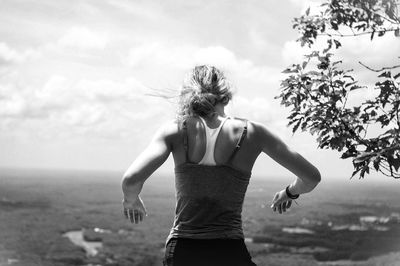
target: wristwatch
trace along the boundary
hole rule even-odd
[[[294,195],[290,193],[289,188],[290,185],[287,186],[285,192],[286,190],[286,195],[291,199],[295,199],[299,198],[299,194],[296,194]]]

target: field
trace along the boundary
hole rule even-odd
[[[147,182],[141,195],[149,213],[144,224],[133,225],[126,221],[122,215],[120,182],[122,173],[108,172],[36,171],[3,169],[0,173],[0,265],[44,265],[55,266],[78,265],[142,265],[146,266],[161,265],[165,241],[172,223],[175,204],[174,193],[174,181],[172,176],[154,176]],[[379,185],[357,180],[323,181],[315,192],[302,196],[289,212],[279,215],[271,211],[269,207],[273,193],[286,185],[283,181],[253,178],[250,183],[243,211],[243,224],[248,247],[253,259],[259,266],[266,265],[364,265],[368,266],[377,265],[393,266],[400,265],[400,206],[399,185]],[[85,229],[84,239],[101,241],[103,245],[96,256],[87,256],[83,248],[75,245],[67,238],[63,236],[65,232]],[[94,227],[107,230],[101,233],[93,233]]]

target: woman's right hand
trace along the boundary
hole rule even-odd
[[[147,212],[143,202],[139,196],[138,195],[135,199],[131,200],[124,198],[122,202],[124,210],[123,212],[124,212],[125,217],[133,223],[138,224],[138,223],[143,221],[144,216],[147,216]]]
[[[281,215],[283,213],[281,212],[286,212],[286,210],[290,208],[292,203],[292,199],[291,199],[287,196],[286,191],[285,189],[282,190],[276,193],[272,201],[271,209],[273,209],[275,213],[278,210]]]

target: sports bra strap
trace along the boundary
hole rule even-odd
[[[242,120],[243,120],[245,124],[243,128],[243,130],[241,136],[238,141],[236,145],[234,150],[228,160],[227,164],[230,164],[234,158],[238,151],[241,147],[242,143],[245,138],[247,134],[247,128],[248,120],[246,119],[236,118]]]
[[[185,160],[187,163],[188,159],[188,140],[187,127],[187,123],[185,119],[182,124],[183,134],[183,142],[185,153]]]
[[[243,142],[247,134],[248,121],[247,119],[237,118],[235,118],[244,121],[244,125],[243,130],[241,136],[238,141],[232,153],[227,162],[227,164],[230,164],[234,158],[239,149],[240,149]],[[185,119],[182,123],[183,137],[183,142],[185,153],[185,161],[188,162],[189,162],[188,151],[188,142],[187,123]]]

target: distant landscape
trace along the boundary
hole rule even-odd
[[[144,223],[137,225],[132,225],[123,218],[121,202],[122,196],[120,187],[121,173],[113,172],[89,172],[22,170],[2,169],[0,173],[0,265],[43,265],[48,266],[87,265],[111,265],[115,266],[140,265],[147,266],[162,265],[165,240],[172,225],[175,205],[174,184],[173,176],[152,176],[145,186],[142,195],[149,214]],[[294,265],[298,266],[329,265],[376,265],[395,266],[400,265],[400,184],[382,185],[361,180],[350,180],[346,177],[334,180],[324,180],[314,193],[303,195],[284,216],[272,212],[269,206],[273,194],[287,184],[277,179],[259,178],[253,177],[250,183],[243,210],[243,223],[247,246],[254,261],[259,265]]]

